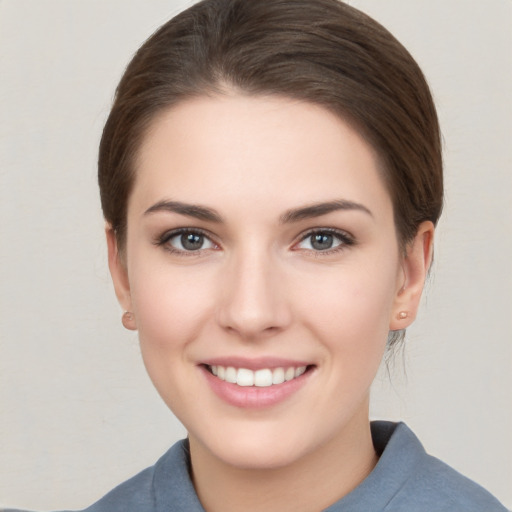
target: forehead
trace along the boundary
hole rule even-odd
[[[378,170],[378,160],[374,151],[350,125],[325,109],[309,103],[278,97],[259,97],[240,95],[228,95],[212,97],[200,97],[185,101],[162,113],[154,120],[141,145],[136,164],[136,178],[131,205],[138,209],[146,208],[163,197],[185,201],[207,203],[218,207],[233,199],[246,206],[292,208],[297,204],[342,198],[358,202],[370,202],[377,208],[390,209],[390,199]]]

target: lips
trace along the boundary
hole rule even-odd
[[[201,363],[199,366],[209,385],[216,395],[229,404],[239,408],[264,408],[274,406],[283,402],[300,390],[310,379],[314,372],[316,365],[301,361],[294,361],[272,358],[256,359],[223,358]]]

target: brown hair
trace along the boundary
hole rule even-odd
[[[437,116],[429,89],[421,70],[406,49],[382,26],[361,12],[337,0],[203,0],[170,20],[152,35],[137,52],[127,68],[118,86],[114,103],[104,129],[99,152],[99,185],[104,216],[115,231],[120,249],[125,243],[127,204],[135,179],[134,161],[148,126],[158,113],[185,99],[200,95],[221,94],[232,88],[252,95],[275,94],[318,104],[349,122],[373,146],[380,158],[383,176],[394,205],[395,224],[402,247],[413,238],[420,223],[426,220],[436,223],[441,213],[443,198],[441,143]]]

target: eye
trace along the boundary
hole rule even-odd
[[[169,233],[164,234],[158,242],[158,245],[163,245],[171,251],[174,252],[188,253],[211,249],[216,249],[217,245],[206,235],[202,232],[197,230],[182,230],[175,230]]]
[[[354,244],[354,240],[346,233],[335,230],[317,230],[312,232],[307,233],[295,247],[298,249],[307,250],[318,252],[325,252],[340,249],[345,246]]]

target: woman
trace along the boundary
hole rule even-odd
[[[442,208],[442,172],[439,127],[430,93],[419,68],[403,47],[383,28],[359,12],[334,0],[294,1],[209,0],[195,5],[165,25],[141,47],[122,78],[100,147],[99,178],[112,277],[126,328],[138,331],[145,365],[157,391],[188,430],[188,439],[174,446],[157,464],[120,486],[87,510],[91,512],[122,510],[362,510],[505,510],[491,495],[427,454],[405,424],[369,423],[369,388],[386,349],[392,349],[414,319],[432,258],[434,229]]]

